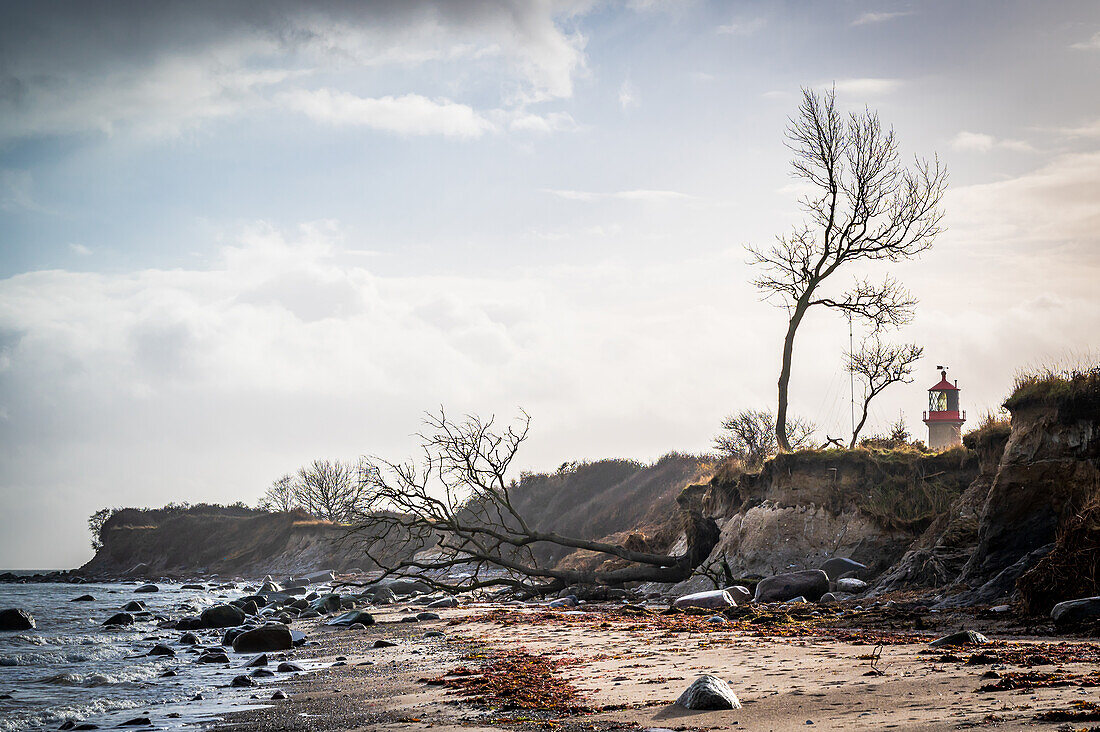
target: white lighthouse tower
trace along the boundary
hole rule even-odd
[[[948,381],[946,367],[938,366],[941,371],[941,381],[929,389],[928,411],[924,413],[923,420],[928,427],[928,447],[934,450],[944,450],[962,443],[961,428],[966,419],[966,412],[959,409],[959,391],[956,380],[954,384]]]

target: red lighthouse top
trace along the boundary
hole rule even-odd
[[[959,390],[957,386],[948,381],[945,368],[941,373],[941,381],[928,390],[929,395],[928,410],[924,416],[924,422],[951,422],[960,424],[966,419],[965,412],[960,410]]]

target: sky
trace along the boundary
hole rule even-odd
[[[937,157],[950,171],[944,232],[920,259],[859,272],[900,279],[920,301],[912,324],[885,337],[925,346],[912,384],[892,387],[875,401],[867,433],[882,432],[901,415],[916,436],[937,365],[948,365],[972,424],[1004,400],[1020,370],[1088,358],[1100,344],[1100,10],[1096,2],[780,2],[476,0],[355,2],[102,2],[0,3],[0,503],[0,568],[68,568],[91,558],[86,517],[103,506],[158,506],[170,501],[255,502],[274,479],[316,458],[412,457],[424,411],[533,418],[519,468],[550,471],[566,460],[628,457],[648,461],[670,451],[706,452],[725,414],[774,406],[785,313],[755,292],[745,245],[767,245],[802,220],[783,131],[803,89],[834,88],[845,111],[875,110],[896,131],[905,156]],[[849,379],[843,368],[848,322],[828,310],[808,316],[795,344],[791,411],[817,423],[820,437],[849,431]]]

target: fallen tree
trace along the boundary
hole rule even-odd
[[[698,511],[680,507],[688,549],[681,555],[660,554],[603,541],[584,539],[538,528],[538,517],[524,516],[516,508],[514,493],[519,484],[509,476],[517,454],[528,435],[530,419],[525,413],[516,423],[498,430],[493,421],[470,417],[455,422],[442,411],[425,419],[426,431],[420,434],[422,453],[420,462],[395,463],[376,458],[364,460],[363,480],[367,482],[368,506],[354,530],[368,557],[384,568],[383,578],[416,579],[442,591],[461,592],[490,587],[508,587],[531,594],[547,595],[572,585],[620,586],[629,582],[675,582],[687,579],[706,558],[718,541],[719,531],[715,521]],[[538,560],[535,549],[541,544],[591,551],[615,560],[613,568],[561,569]],[[403,560],[387,563],[381,554],[390,536],[407,536],[409,544]]]

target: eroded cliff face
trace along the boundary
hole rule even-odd
[[[971,453],[962,449],[934,455],[913,452],[839,451],[815,451],[781,455],[766,464],[760,474],[717,475],[699,499],[705,512],[718,517],[722,538],[708,561],[724,559],[735,575],[748,576],[814,568],[832,556],[846,556],[869,566],[868,575],[877,575],[894,563],[920,534],[978,473],[977,458]],[[690,487],[693,496],[699,494],[698,487]]]
[[[875,592],[920,588],[939,588],[943,607],[1002,602],[1016,597],[1017,581],[1051,552],[1060,533],[1077,513],[1100,497],[1100,411],[1090,399],[1010,399],[1011,429],[968,437],[968,443],[981,457],[981,473],[954,504],[947,515],[932,525],[878,582]]]

